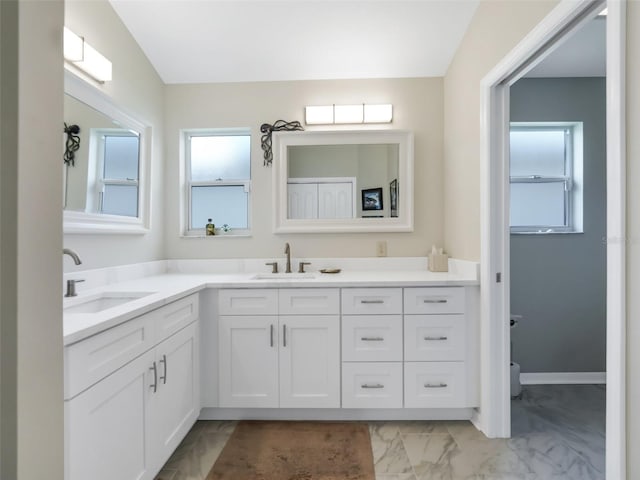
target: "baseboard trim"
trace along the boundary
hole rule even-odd
[[[606,384],[606,372],[543,372],[541,373],[521,373],[520,380],[522,385],[549,384]]]

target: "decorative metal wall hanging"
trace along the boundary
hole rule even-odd
[[[273,158],[272,145],[272,131],[303,131],[304,129],[299,121],[287,122],[283,120],[278,120],[272,125],[265,123],[261,125],[260,130],[263,134],[261,138],[261,143],[264,154],[263,153],[264,161],[264,166],[271,166]]]
[[[80,138],[78,134],[80,133],[80,127],[77,125],[68,125],[64,122],[64,132],[67,136],[66,143],[65,142],[64,163],[68,166],[75,166],[75,153],[80,147]]]

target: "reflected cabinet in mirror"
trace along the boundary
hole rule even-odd
[[[274,132],[274,232],[279,233],[336,232],[382,232],[387,231],[408,232],[413,230],[413,136],[410,132],[390,130],[344,131]]]
[[[64,233],[145,233],[148,229],[148,163],[146,159],[150,128],[124,111],[109,98],[93,87],[69,72],[65,72],[64,123],[69,127],[76,126],[72,160],[67,159],[63,164],[63,181]]]

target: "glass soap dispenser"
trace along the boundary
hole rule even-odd
[[[207,236],[211,236],[215,235],[215,226],[212,222],[212,220],[213,219],[209,218],[205,228],[206,228],[206,234]]]

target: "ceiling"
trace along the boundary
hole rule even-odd
[[[527,77],[606,77],[606,17],[600,15],[583,26],[553,51],[538,65],[525,75]]]
[[[166,84],[185,83],[237,82],[324,79],[421,77],[444,76],[478,5],[478,0],[158,0],[110,0],[113,7]]]

